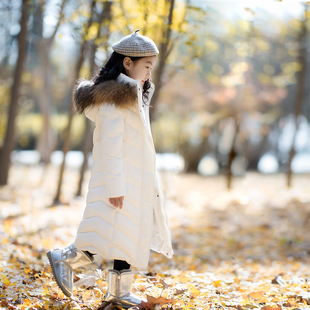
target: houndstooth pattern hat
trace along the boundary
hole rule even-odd
[[[135,57],[140,57],[153,56],[159,54],[159,52],[154,41],[149,38],[146,36],[141,35],[138,33],[139,29],[133,33],[123,38],[118,42],[112,45],[112,49],[116,52],[123,55]]]

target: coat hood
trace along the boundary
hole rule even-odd
[[[104,103],[113,103],[122,108],[129,108],[138,105],[138,88],[140,83],[139,79],[135,80],[120,72],[120,75],[114,80],[105,81],[95,86],[93,82],[82,78],[78,79],[77,83],[73,91],[73,98],[75,109],[80,113],[84,113],[86,117],[95,122],[95,118],[100,105]],[[154,93],[154,85],[152,82],[149,95],[149,101]]]

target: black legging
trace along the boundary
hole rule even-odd
[[[116,270],[120,271],[124,269],[130,269],[130,263],[129,265],[126,261],[120,260],[115,259],[114,261],[114,265],[113,269]],[[91,253],[88,251],[83,251],[85,252],[91,257],[96,254]]]
[[[130,269],[130,263],[129,265],[126,261],[120,260],[116,260],[115,258],[114,262],[114,266],[113,269],[116,270],[120,271],[124,269]]]

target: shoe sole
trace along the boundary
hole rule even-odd
[[[135,307],[139,305],[141,305],[142,302],[147,303],[147,300],[141,300],[141,302],[136,304],[133,304],[123,303],[116,298],[117,297],[112,298],[108,298],[108,301],[106,296],[105,294],[103,301],[103,302],[112,303],[112,304],[114,303],[118,303],[120,304],[122,308],[127,309],[131,309],[129,308]],[[116,307],[115,309],[117,309]]]
[[[52,269],[53,275],[54,278],[58,286],[64,294],[65,295],[68,297],[71,297],[72,295],[62,284],[58,279],[56,275],[56,270],[54,268],[53,260],[52,258],[51,251],[49,251],[46,253],[49,261],[49,263]]]

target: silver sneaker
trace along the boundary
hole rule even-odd
[[[84,252],[78,249],[73,244],[61,249],[54,249],[47,252],[47,254],[52,270],[55,279],[57,284],[64,294],[69,297],[72,295],[73,287],[73,270],[79,267],[93,262],[94,258],[89,256]]]
[[[109,268],[107,277],[108,289],[104,297],[104,301],[109,302],[120,302],[123,308],[127,309],[131,307],[135,306],[143,302],[147,302],[147,300],[139,297],[135,295],[130,292],[132,283],[133,273],[132,269],[127,269],[120,271]]]

